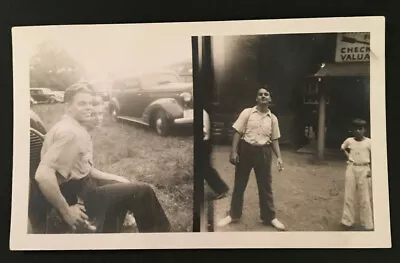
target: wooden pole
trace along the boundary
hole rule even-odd
[[[319,160],[323,160],[324,158],[325,142],[325,135],[326,105],[326,92],[324,88],[320,85],[320,79],[317,84],[320,96],[319,97],[319,105],[318,124],[318,128],[317,149],[317,156]]]

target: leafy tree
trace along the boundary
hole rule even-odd
[[[45,87],[62,91],[74,83],[85,77],[85,71],[83,67],[61,46],[58,43],[50,41],[46,41],[39,44],[36,53],[31,57],[30,64],[30,83],[31,87]]]

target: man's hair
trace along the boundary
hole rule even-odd
[[[64,102],[67,103],[72,102],[74,98],[76,95],[77,94],[81,92],[91,94],[93,95],[94,94],[92,86],[88,83],[79,83],[71,86],[66,89],[64,95]]]
[[[352,126],[355,127],[361,127],[366,128],[367,124],[368,123],[364,120],[359,118],[355,119],[352,122]]]
[[[269,92],[270,94],[269,88],[267,84],[263,84],[265,85],[261,85],[257,90],[257,95],[258,93],[261,89],[263,89]]]

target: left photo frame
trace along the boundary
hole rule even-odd
[[[13,29],[14,87],[15,119],[15,147],[13,189],[12,233],[42,241],[57,234],[62,234],[63,239],[75,239],[76,234],[95,236],[103,234],[117,234],[132,237],[132,233],[145,233],[155,238],[155,233],[181,233],[193,231],[193,191],[194,163],[192,52],[191,37],[158,34],[156,29],[144,32],[146,26],[64,26],[19,28]]]

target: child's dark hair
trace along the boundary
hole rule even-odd
[[[357,118],[358,119],[354,119],[352,122],[352,126],[356,128],[360,127],[365,128],[367,127],[367,122],[365,120]]]

